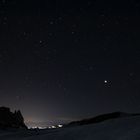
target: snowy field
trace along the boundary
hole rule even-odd
[[[38,131],[30,130],[22,131],[24,130],[16,131],[10,131],[6,132],[4,131],[0,131],[0,140],[140,140],[140,116],[131,117],[118,119],[116,119],[107,121],[97,124],[92,124],[83,126],[79,126],[66,128],[55,129],[47,130],[40,130]]]

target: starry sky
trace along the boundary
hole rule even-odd
[[[121,1],[117,0],[113,1],[109,0],[104,1],[102,0],[41,0],[0,0],[0,106],[7,106],[13,109],[20,109],[25,118],[25,122],[30,126],[36,125],[39,126],[65,122],[91,117],[101,114],[115,111],[140,112],[140,2],[136,0]]]

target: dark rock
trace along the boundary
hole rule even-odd
[[[14,113],[10,111],[10,108],[4,107],[0,107],[0,126],[1,130],[3,128],[23,128],[27,129],[27,127],[24,122],[24,119],[20,111],[15,111]]]

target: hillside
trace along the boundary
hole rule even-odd
[[[139,140],[140,138],[140,116],[133,116],[129,117],[121,118],[109,120],[94,124],[85,125],[79,126],[69,127],[57,129],[53,129],[49,130],[48,129],[44,130],[28,130],[12,131],[7,132],[1,131],[0,135],[0,139],[3,140]]]

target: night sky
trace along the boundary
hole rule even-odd
[[[122,1],[116,0],[43,0],[0,0],[0,106],[8,106],[13,110],[20,109],[24,116],[26,121],[29,126],[37,125],[38,126],[71,121],[95,116],[101,114],[115,111],[136,112],[140,112],[140,2],[135,0]]]

